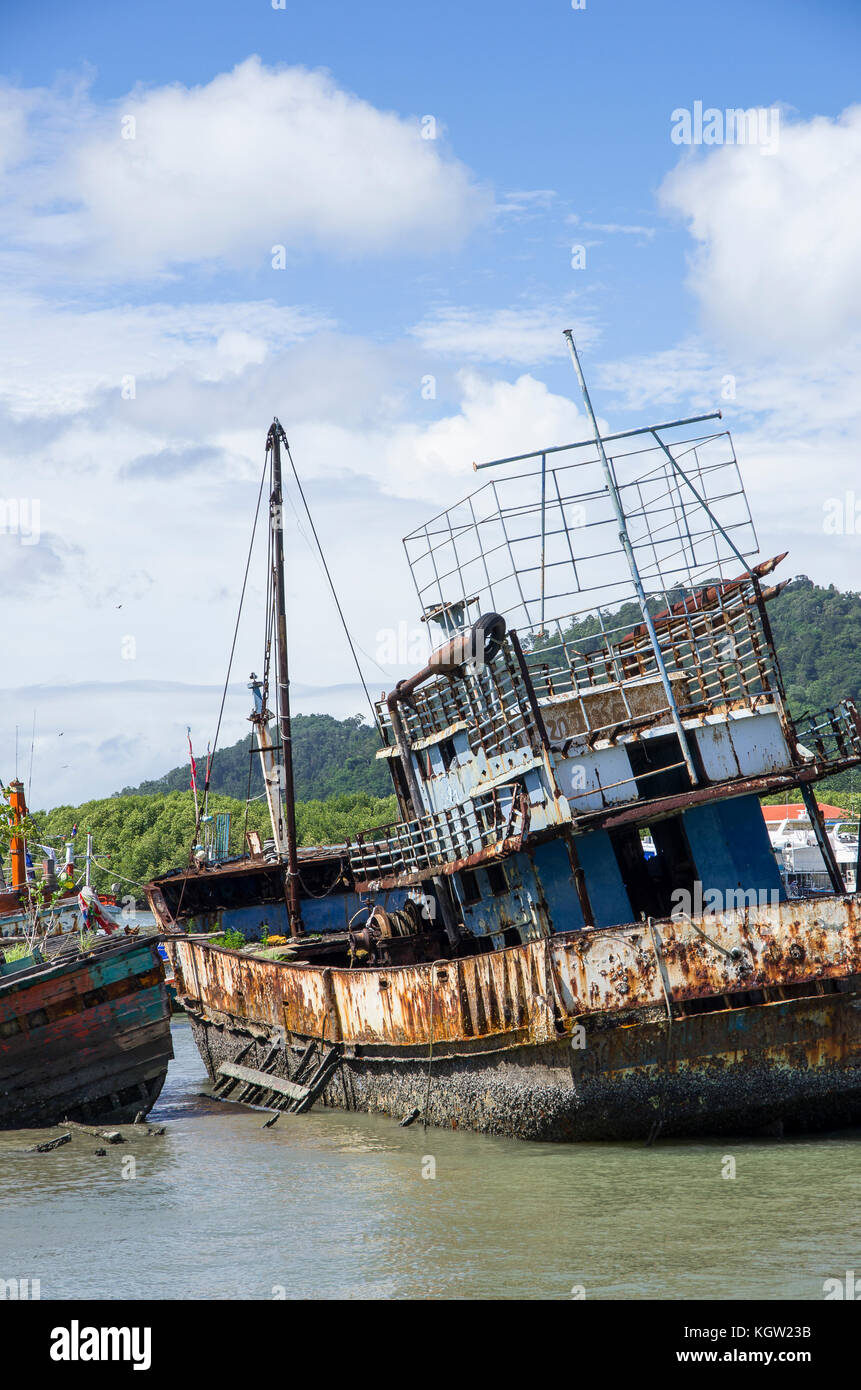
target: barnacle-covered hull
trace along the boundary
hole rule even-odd
[[[506,950],[425,965],[387,969],[339,970],[261,960],[178,937],[169,945],[181,994],[210,1075],[242,1053],[246,1066],[258,1066],[277,1048],[276,1073],[289,1079],[311,1039],[327,1039],[341,1056],[321,1098],[326,1105],[403,1117],[417,1111],[432,1124],[538,1140],[624,1140],[654,1136],[833,1127],[861,1121],[861,935],[857,900],[836,897],[677,921],[566,933]]]
[[[665,1062],[666,1030],[660,1023],[620,1026],[601,1035],[588,1058],[575,1057],[567,1041],[467,1054],[442,1050],[434,1060],[429,1095],[427,1050],[415,1048],[396,1058],[369,1050],[360,1058],[345,1058],[323,1097],[323,1103],[344,1110],[384,1113],[400,1119],[418,1110],[434,1126],[470,1130],[527,1140],[568,1142],[646,1139],[661,1136],[755,1133],[826,1129],[861,1123],[861,1016],[846,995],[824,1002],[816,997],[763,1008],[712,1014],[675,1025],[673,1058]],[[191,1022],[201,1055],[216,1065],[234,1060],[248,1039],[198,1017]],[[249,1064],[261,1061],[268,1045],[260,1043]]]

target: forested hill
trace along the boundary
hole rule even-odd
[[[392,792],[391,779],[385,763],[374,758],[380,743],[378,732],[359,715],[340,720],[324,714],[296,714],[292,720],[295,795],[298,801],[320,800],[348,793],[365,793],[375,797],[388,797]],[[247,737],[230,746],[217,750],[213,765],[211,790],[245,802],[251,762],[251,796],[262,793],[263,785],[258,756],[250,757],[251,733]],[[190,784],[189,763],[185,762],[158,779],[125,789],[119,795],[146,795],[188,790]],[[199,788],[204,784],[205,754],[195,750]]]
[[[861,594],[820,586],[801,575],[767,605],[781,664],[791,713],[799,717],[806,709],[816,713],[846,696],[861,702]],[[296,715],[293,720],[295,790],[298,801],[323,800],[331,796],[362,792],[376,797],[389,796],[393,790],[386,765],[374,758],[379,742],[376,730],[359,715],[341,721],[325,714]],[[214,764],[212,790],[245,801],[248,787],[250,736],[218,752]],[[163,793],[188,790],[189,768],[187,761],[159,779],[124,789],[122,795]],[[257,757],[252,762],[251,795],[256,796],[263,790]],[[202,786],[205,758],[198,757],[198,779]]]
[[[840,591],[833,586],[821,587],[801,575],[767,606],[785,684],[790,711],[796,717],[806,710],[817,712],[845,697],[861,702],[861,593]]]

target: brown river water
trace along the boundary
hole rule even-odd
[[[388,1117],[316,1109],[306,1116],[284,1116],[268,1131],[263,1113],[201,1096],[207,1079],[185,1019],[174,1020],[175,1059],[151,1123],[165,1126],[165,1135],[109,1147],[104,1158],[94,1155],[99,1142],[76,1134],[71,1143],[45,1156],[24,1152],[47,1134],[35,1131],[0,1134],[0,1279],[39,1279],[41,1298],[271,1299],[275,1298],[620,1299],[624,1298],[822,1300],[824,1280],[861,1271],[861,1130],[798,1138],[567,1146],[527,1143],[413,1126],[404,1130]]]

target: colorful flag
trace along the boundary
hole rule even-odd
[[[191,781],[190,785],[192,790],[196,793],[196,764],[193,753],[190,730],[190,725],[187,729],[191,774]]]
[[[106,934],[111,934],[118,929],[118,923],[107,914],[96,893],[91,887],[84,886],[78,894],[78,901],[83,920],[82,924],[85,930],[92,931],[101,928]]]

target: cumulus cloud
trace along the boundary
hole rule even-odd
[[[295,67],[268,67],[253,56],[205,85],[140,88],[108,107],[95,105],[87,93],[20,92],[17,105],[8,88],[0,112],[0,149],[20,146],[28,119],[39,154],[38,169],[24,170],[7,191],[6,227],[23,245],[55,253],[61,266],[130,278],[150,276],[188,265],[226,264],[269,268],[274,246],[286,246],[288,254],[321,248],[344,259],[393,251],[416,255],[457,243],[490,211],[491,198],[437,140],[423,139],[420,120],[381,110],[339,87],[328,73]],[[49,179],[55,198],[46,205],[44,191]],[[62,103],[62,120],[53,119]]]
[[[783,122],[778,143],[766,158],[757,146],[728,145],[690,154],[666,177],[659,194],[664,208],[685,218],[698,247],[691,265],[690,285],[701,301],[709,326],[718,330],[726,342],[752,350],[799,357],[846,340],[861,329],[861,262],[857,247],[857,230],[861,213],[861,105],[855,105],[835,119],[818,116],[809,121]]]
[[[425,488],[442,474],[457,475],[469,481],[471,464],[579,440],[591,433],[584,416],[570,399],[555,394],[541,381],[526,373],[513,382],[489,379],[471,371],[460,374],[461,400],[457,412],[444,417],[421,429],[413,426],[402,429],[388,444],[389,486],[396,489],[409,476]]]

